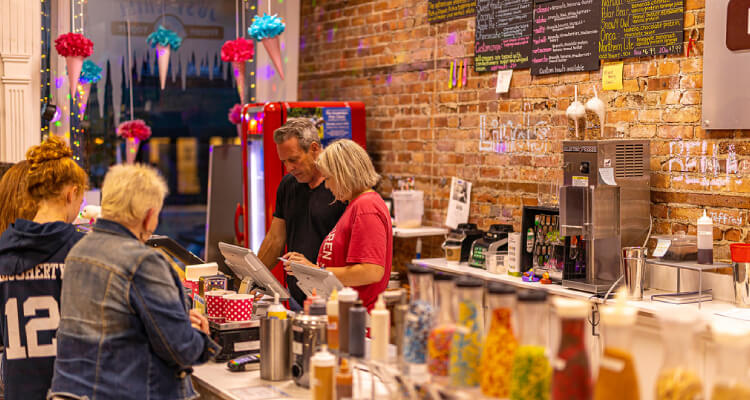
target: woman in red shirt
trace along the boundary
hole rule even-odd
[[[372,189],[377,183],[380,177],[375,171],[370,158],[362,147],[350,140],[343,139],[330,144],[319,156],[316,163],[324,178],[326,187],[331,191],[337,200],[350,203],[336,225],[323,242],[318,255],[317,264],[313,264],[298,253],[289,253],[284,257],[294,262],[324,268],[330,271],[346,286],[350,286],[359,293],[359,297],[368,311],[372,309],[379,294],[385,290],[390,276],[392,264],[392,226],[389,211],[381,196]]]

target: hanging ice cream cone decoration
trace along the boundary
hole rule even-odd
[[[276,14],[270,15],[264,13],[263,15],[254,17],[251,25],[247,32],[257,41],[262,42],[276,70],[282,79],[284,78],[283,66],[280,47],[279,36],[285,29],[285,25],[282,21]]]
[[[126,160],[127,164],[133,164],[135,160],[138,151],[140,140],[136,138],[126,138]]]
[[[79,109],[79,116],[84,116],[85,112],[90,93],[91,87],[91,83],[80,83],[79,81],[78,88],[78,100],[80,104]]]
[[[231,62],[233,75],[236,80],[237,89],[240,99],[240,101],[243,105],[245,102],[245,96],[246,74],[246,62],[244,61]]]
[[[77,88],[79,78],[85,58],[90,56],[93,52],[93,42],[79,33],[67,33],[59,36],[55,41],[55,47],[58,53],[65,58],[71,98],[75,96],[75,92]]]
[[[166,80],[169,67],[170,56],[172,50],[177,51],[181,45],[182,40],[175,32],[165,28],[160,25],[157,30],[149,35],[146,40],[151,47],[156,49],[156,54],[158,65],[160,86],[161,90],[165,89]]]
[[[78,77],[77,96],[76,98],[79,103],[79,115],[81,118],[85,114],[92,84],[98,82],[101,78],[102,68],[90,60],[85,60],[83,63],[79,78]]]
[[[262,43],[268,54],[275,68],[279,74],[281,79],[284,80],[284,73],[281,55],[280,44],[278,36],[273,38],[267,38],[262,40]]]
[[[243,38],[239,38],[235,40],[230,40],[224,43],[221,50],[221,55],[222,61],[230,62],[232,66],[232,73],[236,81],[238,93],[241,101],[244,105],[245,97],[246,62],[254,57],[254,46],[253,42]]]
[[[228,121],[232,124],[236,126],[238,137],[242,138],[242,108],[241,104],[236,104],[229,110],[228,117]]]

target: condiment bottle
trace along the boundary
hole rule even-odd
[[[704,399],[702,381],[695,368],[693,354],[694,334],[693,330],[698,321],[698,315],[694,309],[686,308],[675,312],[660,314],[663,355],[664,353],[662,367],[657,378],[655,400],[700,400]]]
[[[561,326],[560,330],[562,335],[556,358],[553,362],[552,395],[552,400],[590,400],[592,396],[592,389],[588,355],[585,346],[585,324],[590,307],[587,301],[558,297],[553,300]]]
[[[549,400],[551,370],[546,353],[548,325],[548,318],[547,293],[541,290],[529,290],[519,293],[518,298],[519,329],[521,344],[516,350],[510,376],[511,380],[510,393],[510,400]]]
[[[455,288],[453,276],[445,274],[434,274],[434,283],[437,305],[435,326],[430,332],[428,340],[427,368],[429,373],[434,377],[447,377],[449,372],[451,345],[456,326],[453,318],[454,312],[453,300],[453,295]]]
[[[317,294],[316,290],[314,287],[310,296],[304,300],[303,304],[303,308],[304,314],[309,314],[309,308],[312,303],[316,300],[320,298]]]
[[[279,297],[278,293],[274,293],[274,303],[268,308],[267,315],[268,319],[273,317],[284,321],[287,317],[287,310],[281,305],[279,301]]]
[[[349,363],[346,358],[342,358],[338,373],[337,373],[335,378],[336,384],[336,399],[340,400],[353,399],[353,377],[349,367]]]
[[[720,320],[714,320],[712,324],[712,332],[717,345],[718,367],[715,372],[711,400],[750,400],[750,378],[747,373],[750,369],[750,358],[741,355],[747,355],[750,348],[750,329],[745,325],[734,321]]]
[[[452,339],[450,369],[451,384],[457,387],[474,387],[479,386],[480,378],[480,367],[483,333],[483,281],[470,277],[461,277],[456,282],[456,299],[457,303],[456,316],[456,328]]]
[[[432,327],[434,309],[433,282],[433,276],[431,271],[422,267],[412,265],[409,269],[409,278],[411,293],[411,302],[405,320],[404,359],[407,363],[414,364],[425,364],[426,360],[427,344],[429,333]]]
[[[349,356],[361,358],[365,356],[365,340],[367,325],[367,310],[363,305],[361,300],[356,300],[353,305],[349,310]]]
[[[334,396],[334,372],[336,360],[335,356],[327,350],[327,346],[323,345],[320,351],[316,352],[310,360],[311,366],[311,380],[310,384],[312,393],[312,400],[333,400]]]
[[[482,392],[485,396],[500,398],[508,398],[510,386],[510,373],[515,353],[518,343],[514,333],[513,313],[516,307],[516,289],[509,285],[497,282],[493,282],[488,285],[488,307],[490,311],[490,327],[487,333],[482,353],[482,357],[480,365],[481,375],[481,380],[480,384]]]
[[[357,299],[358,295],[354,289],[347,287],[338,293],[339,313],[339,350],[340,354],[349,354],[349,310]]]
[[[602,334],[604,341],[604,352],[600,360],[598,378],[594,390],[594,400],[640,400],[639,387],[633,357],[630,351],[632,340],[632,331],[637,315],[637,309],[626,305],[627,301],[626,290],[622,289],[618,292],[615,306],[603,306],[600,310],[602,329]]]
[[[374,308],[371,313],[371,343],[370,356],[371,360],[384,362],[388,360],[388,348],[390,333],[390,314],[385,305],[383,294],[380,294]]]
[[[713,264],[713,221],[707,214],[705,208],[704,210],[703,216],[698,219],[697,224],[697,258],[699,264]]]
[[[338,294],[336,289],[334,289],[331,294],[326,304],[327,322],[328,320],[327,331],[327,337],[328,347],[332,350],[337,351],[339,348],[339,311]]]

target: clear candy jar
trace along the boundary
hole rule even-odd
[[[585,324],[589,313],[590,305],[585,301],[558,297],[553,301],[560,320],[561,330],[561,339],[556,358],[553,363],[554,369],[552,381],[552,400],[591,400],[592,392],[589,360],[585,345]]]
[[[633,356],[630,351],[632,343],[633,326],[636,321],[637,309],[625,305],[626,301],[624,293],[615,306],[605,306],[601,308],[602,335],[604,340],[604,351],[600,360],[598,378],[594,390],[594,400],[640,400],[639,388]]]
[[[481,359],[483,328],[483,282],[479,279],[468,277],[462,277],[456,280],[456,289],[455,293],[456,299],[456,328],[452,340],[450,362],[450,370],[451,384],[458,387],[472,387],[479,386],[480,376],[480,371],[479,367]]]
[[[427,367],[430,374],[437,377],[447,377],[449,373],[449,369],[451,345],[456,326],[453,318],[454,312],[454,300],[453,295],[455,288],[453,276],[445,274],[434,274],[434,283],[436,299],[436,320],[434,326],[429,335],[427,350]]]
[[[721,320],[715,320],[712,325],[713,336],[717,347],[717,367],[715,371],[715,380],[713,385],[711,399],[716,400],[750,400],[750,377],[748,373],[750,369],[750,360],[748,356],[750,349],[750,329],[745,325],[733,321]]]
[[[498,398],[504,398],[508,397],[510,386],[510,373],[515,353],[518,343],[514,333],[514,324],[513,319],[516,306],[516,290],[511,286],[502,283],[494,282],[489,284],[487,290],[488,302],[488,308],[490,312],[489,325],[485,340],[480,364],[481,378],[480,384],[482,393],[486,396]]]
[[[549,400],[551,371],[546,351],[548,340],[548,309],[546,292],[541,290],[530,290],[519,293],[518,298],[518,314],[520,338],[521,342],[515,353],[511,373],[510,400]]]
[[[655,391],[655,400],[700,400],[704,399],[702,381],[694,366],[694,334],[693,330],[698,320],[698,314],[692,309],[686,308],[672,313],[666,313],[661,316],[661,333],[664,359],[657,380]]]
[[[409,268],[409,279],[411,294],[411,301],[409,306],[409,310],[405,318],[405,334],[403,352],[404,359],[407,363],[416,364],[426,364],[427,343],[430,331],[432,327],[434,312],[434,299],[433,276],[431,271],[422,267],[411,265]]]

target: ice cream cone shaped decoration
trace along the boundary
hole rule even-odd
[[[169,46],[157,45],[156,48],[157,57],[159,73],[160,86],[161,90],[164,90],[166,81],[169,64],[171,50]]]
[[[249,34],[257,41],[261,41],[277,71],[282,79],[284,79],[283,64],[281,54],[280,44],[278,36],[284,31],[285,25],[277,15],[269,15],[264,13],[263,15],[254,17],[251,25],[248,29]]]
[[[171,52],[172,51],[177,51],[181,45],[182,40],[175,32],[165,28],[160,25],[157,30],[149,35],[146,40],[151,47],[156,49],[156,53],[159,72],[160,88],[164,91]]]
[[[91,83],[85,83],[79,82],[78,87],[78,99],[80,104],[79,109],[79,115],[82,117],[85,113],[86,108],[90,93],[91,87]]]
[[[232,65],[232,71],[235,78],[238,92],[240,99],[240,101],[243,105],[245,102],[245,95],[246,73],[246,61],[236,61],[231,63]]]
[[[262,43],[268,54],[275,68],[279,74],[281,79],[284,80],[284,73],[281,55],[280,45],[278,37],[263,39]]]
[[[78,78],[81,72],[84,60],[84,57],[80,56],[70,56],[65,58],[69,83],[72,92],[77,86],[78,82]]]
[[[136,138],[126,138],[126,160],[127,164],[133,164],[135,160],[138,151],[140,140]]]

